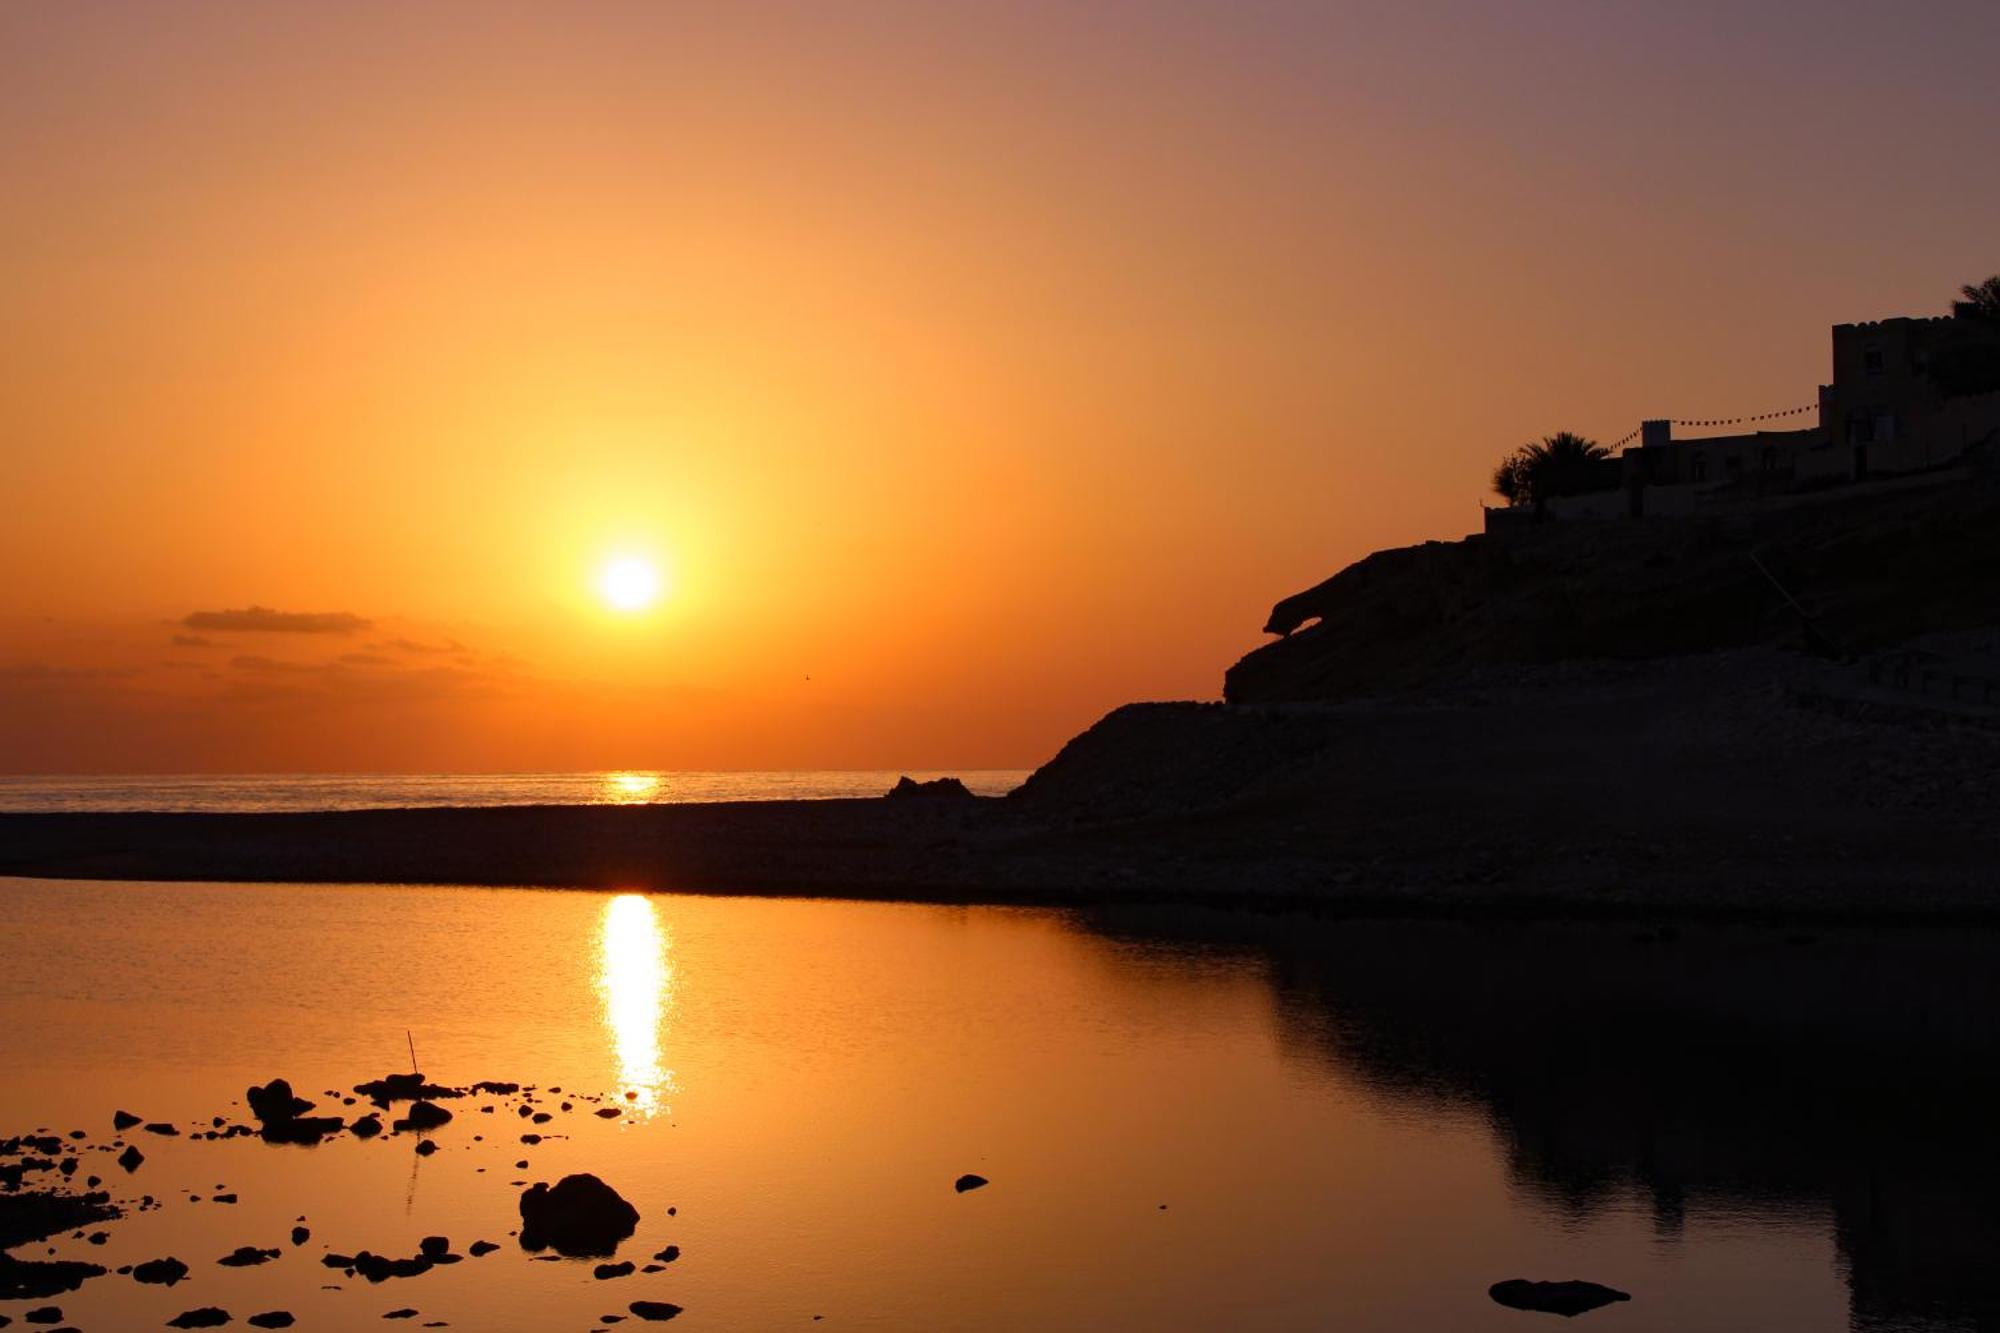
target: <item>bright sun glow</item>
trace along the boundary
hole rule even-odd
[[[605,601],[615,608],[626,611],[641,610],[653,603],[661,593],[661,580],[658,570],[651,562],[635,557],[619,557],[608,562],[599,573],[598,588]]]

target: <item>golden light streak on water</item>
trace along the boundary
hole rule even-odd
[[[662,1038],[672,1006],[674,977],[668,935],[659,923],[652,900],[641,894],[620,894],[605,903],[601,931],[601,970],[598,982],[605,1023],[621,1086],[616,1090],[629,1115],[644,1119],[667,1110],[663,1098],[673,1090],[673,1073],[662,1064]]]
[[[654,799],[662,787],[662,776],[656,772],[620,771],[605,774],[603,782],[603,799],[608,803],[646,803]]]

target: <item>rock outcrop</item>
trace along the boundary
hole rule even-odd
[[[566,1176],[552,1188],[540,1181],[521,1195],[519,1205],[522,1224],[520,1243],[527,1250],[555,1249],[559,1254],[572,1257],[609,1255],[636,1230],[639,1212],[602,1179],[588,1173]]]
[[[1225,697],[1231,702],[1260,703],[1340,699],[1423,687],[1465,668],[1597,659],[1645,659],[1760,645],[1873,649],[1921,634],[1992,624],[2000,601],[2000,550],[1989,538],[2000,522],[2000,478],[1982,473],[1903,490],[1842,493],[1817,503],[1728,519],[1665,519],[1561,523],[1377,552],[1274,606],[1264,630],[1285,637],[1245,655],[1225,676]]]

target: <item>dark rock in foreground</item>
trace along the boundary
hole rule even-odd
[[[249,1316],[245,1322],[254,1327],[270,1329],[287,1328],[295,1324],[295,1318],[290,1312],[281,1310],[264,1312]]]
[[[1513,1279],[1493,1284],[1488,1293],[1496,1303],[1514,1309],[1573,1317],[1607,1305],[1630,1300],[1629,1293],[1591,1282],[1579,1280],[1559,1281],[1536,1281]]]
[[[188,1275],[188,1266],[176,1258],[169,1256],[143,1262],[132,1268],[131,1275],[135,1281],[146,1284],[174,1285]]]
[[[226,1311],[216,1307],[203,1307],[187,1311],[166,1322],[168,1327],[183,1329],[219,1327],[231,1323],[231,1317]]]
[[[614,1263],[604,1263],[596,1265],[593,1271],[593,1277],[598,1280],[608,1280],[631,1275],[635,1270],[635,1265],[631,1260]]]
[[[277,1078],[264,1085],[250,1087],[246,1093],[246,1100],[254,1116],[265,1125],[294,1120],[312,1108],[313,1103],[296,1096],[288,1080]]]
[[[447,1123],[453,1118],[451,1112],[427,1100],[418,1100],[411,1105],[406,1116],[394,1122],[396,1130],[425,1130],[435,1128]]]
[[[114,1129],[121,1132],[129,1129],[142,1123],[143,1118],[121,1109],[115,1112],[113,1118]]]
[[[523,1224],[519,1241],[526,1250],[553,1248],[561,1254],[573,1257],[613,1254],[618,1244],[632,1234],[638,1222],[639,1212],[613,1189],[592,1174],[567,1175],[552,1189],[540,1181],[521,1195],[519,1206]]]
[[[666,1302],[644,1300],[632,1301],[628,1307],[632,1315],[643,1321],[654,1322],[663,1322],[672,1319],[682,1312],[682,1307]]]
[[[279,1257],[280,1251],[274,1248],[266,1249],[246,1245],[239,1247],[229,1255],[220,1258],[217,1262],[224,1266],[239,1267],[258,1266]]]
[[[967,1173],[957,1178],[954,1183],[955,1192],[961,1193],[980,1188],[990,1183],[987,1179],[976,1174]]]
[[[393,1101],[421,1101],[461,1097],[465,1095],[461,1090],[427,1083],[422,1073],[413,1072],[407,1074],[393,1073],[376,1080],[355,1085],[353,1091],[379,1103],[386,1104]]]
[[[262,1086],[253,1086],[246,1091],[246,1100],[262,1126],[261,1135],[267,1142],[312,1145],[346,1127],[340,1117],[305,1117],[304,1112],[312,1108],[313,1103],[295,1096],[288,1080],[277,1078]]]
[[[103,1193],[67,1194],[48,1191],[34,1191],[0,1195],[0,1250],[64,1232],[78,1230],[96,1223],[120,1218],[124,1212]]]

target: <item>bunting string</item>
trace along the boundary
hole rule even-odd
[[[1694,419],[1668,418],[1670,425],[1693,428],[1706,428],[1743,425],[1794,417],[1818,411],[1819,404],[1815,402],[1791,408],[1729,418]],[[1644,431],[1643,426],[1635,428],[1607,447],[1613,450],[1622,448],[1640,437]]]

